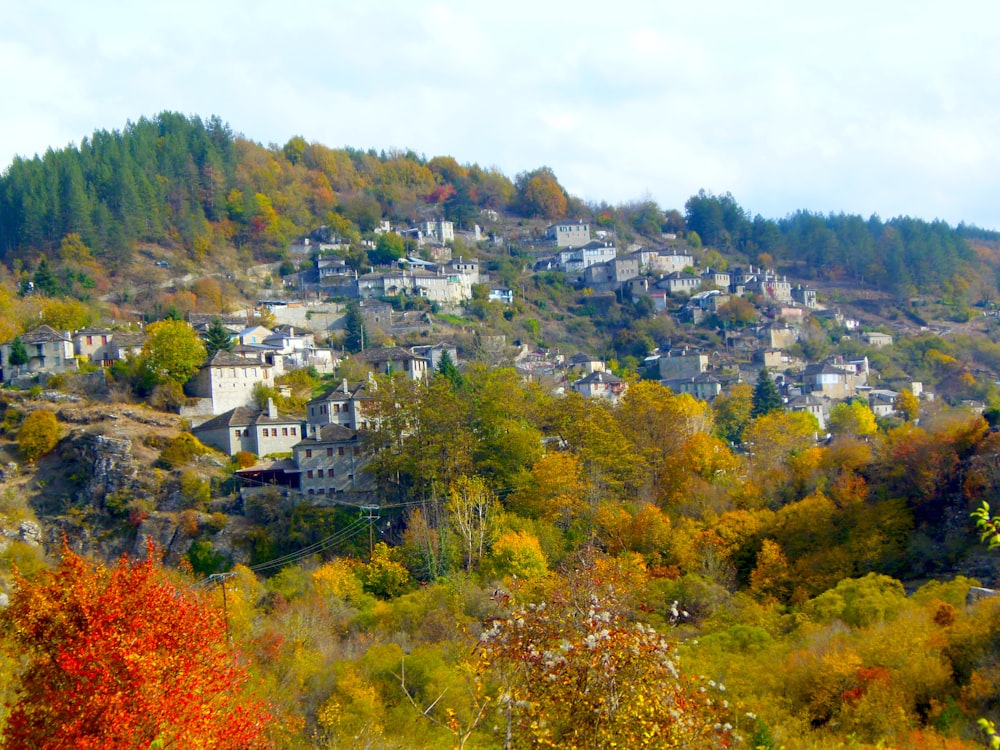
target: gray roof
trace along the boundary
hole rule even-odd
[[[252,360],[220,349],[204,366],[211,367],[270,367],[271,365],[262,362],[258,360]]]
[[[192,429],[192,433],[235,427],[242,427],[257,424],[280,425],[299,424],[303,421],[298,418],[284,416],[270,417],[267,413],[244,407],[237,407],[213,418]]]
[[[35,344],[62,341],[68,341],[69,339],[65,332],[58,331],[47,325],[42,325],[26,333],[21,337],[23,342],[27,344]]]

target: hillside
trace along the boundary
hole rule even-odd
[[[267,705],[270,746],[296,748],[550,747],[967,748],[982,746],[978,718],[1000,719],[1000,598],[980,590],[1000,577],[1000,557],[985,546],[1000,522],[972,515],[1000,493],[1000,324],[995,307],[999,236],[916,219],[797,214],[780,219],[748,216],[731,195],[693,195],[681,211],[646,202],[589,205],[569,195],[544,166],[513,178],[447,157],[328,148],[300,137],[268,149],[236,135],[223,122],[165,113],[10,166],[0,187],[0,607],[30,588],[65,545],[99,561],[144,554],[152,540],[175,585],[222,615],[220,632],[252,674],[247,689]],[[0,704],[16,699],[29,654],[0,651]],[[553,223],[585,238],[571,247],[549,236]],[[39,621],[63,623],[58,609],[37,606]]]

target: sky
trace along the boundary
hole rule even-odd
[[[96,130],[121,130],[129,122],[167,110],[206,118],[218,114],[234,131],[258,143],[282,145],[295,135],[333,148],[398,149],[497,168],[509,177],[548,165],[569,193],[588,202],[617,204],[653,198],[663,209],[679,208],[698,190],[731,194],[749,214],[779,219],[798,210],[936,219],[1000,229],[1000,2],[984,1],[846,0],[836,3],[764,0],[564,2],[560,0],[368,1],[172,0],[166,3],[138,3],[121,0],[8,0],[0,3],[0,171],[13,160],[76,144]]]

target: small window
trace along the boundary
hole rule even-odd
[[[305,454],[306,458],[311,458],[312,456],[312,450],[310,449],[306,449]]]
[[[284,436],[288,436],[288,429],[287,427],[283,427],[282,430],[282,435]]]
[[[239,429],[237,429],[233,432],[235,432],[235,436],[236,438],[240,438],[241,436],[241,430]]]
[[[313,470],[307,470],[307,478],[313,478]]]
[[[293,427],[290,428],[290,433],[292,436],[296,436],[297,432],[297,428],[293,426]]]
[[[322,469],[318,469],[317,474],[318,478],[323,478],[324,474],[324,470]]]
[[[343,456],[345,453],[344,447],[343,446],[339,446],[341,447],[338,447],[338,455]]]
[[[332,447],[328,447],[326,450],[326,454],[328,457],[333,455],[333,451]]]

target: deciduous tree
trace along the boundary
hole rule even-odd
[[[147,337],[142,352],[145,367],[153,383],[173,382],[182,384],[189,380],[204,362],[206,357],[206,347],[191,325],[184,321],[164,320],[150,324],[146,330]]]
[[[65,548],[60,566],[31,581],[21,579],[0,622],[28,663],[18,687],[18,699],[8,718],[0,746],[7,750],[26,748],[124,749],[161,747],[252,748],[268,746],[263,736],[270,717],[264,705],[245,693],[248,675],[226,643],[224,618],[195,593],[176,587],[154,560],[156,550],[150,547],[143,562],[122,558],[114,568],[94,565]]]

